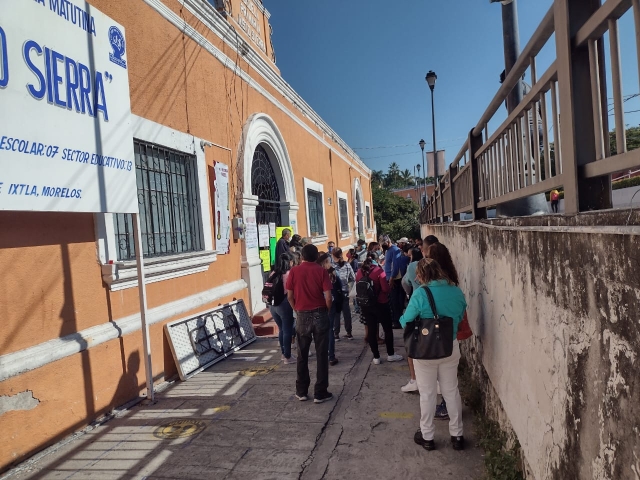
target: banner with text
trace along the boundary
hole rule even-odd
[[[0,2],[0,204],[0,210],[137,213],[138,207],[126,52],[127,46],[123,27],[82,0],[13,0]]]

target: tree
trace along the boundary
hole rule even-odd
[[[404,236],[411,238],[415,238],[420,236],[419,215],[419,208],[417,204],[412,201],[393,194],[388,188],[384,188],[377,186],[372,187],[374,207],[374,217],[379,234],[386,234],[395,240]]]
[[[405,186],[412,186],[415,184],[415,180],[413,175],[410,171],[409,169],[405,169],[405,170],[401,172],[400,177],[403,182]]]
[[[381,187],[384,185],[385,179],[386,176],[382,170],[373,170],[371,176],[372,185],[373,184]]]
[[[640,147],[640,126],[635,127],[631,127],[626,130],[627,150],[628,151],[634,150]],[[617,154],[616,138],[615,129],[610,132],[609,138],[611,154],[612,156]]]

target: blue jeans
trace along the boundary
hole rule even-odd
[[[270,306],[270,312],[278,327],[279,331],[279,340],[281,352],[287,359],[291,357],[291,347],[294,321],[293,310],[286,298],[277,306]]]

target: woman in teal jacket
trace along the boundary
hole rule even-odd
[[[449,416],[449,428],[453,449],[462,450],[464,446],[461,397],[458,388],[457,372],[460,355],[459,345],[456,339],[458,326],[462,320],[467,305],[462,291],[449,279],[435,260],[424,257],[418,264],[416,270],[416,278],[422,286],[428,286],[434,297],[435,305],[439,315],[453,318],[453,352],[450,357],[434,360],[413,359],[420,398],[421,411],[420,428],[414,436],[414,441],[428,450],[435,449],[434,436],[435,428],[433,422],[437,396],[437,385],[439,381],[442,395],[447,404]],[[414,292],[400,322],[403,327],[417,318],[434,318],[424,287]]]

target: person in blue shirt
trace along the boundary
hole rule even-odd
[[[384,239],[384,243],[387,247],[385,257],[384,270],[391,287],[390,299],[390,303],[392,318],[392,328],[397,329],[401,328],[398,320],[402,314],[405,303],[405,298],[404,289],[402,288],[400,270],[403,263],[403,257],[402,248],[408,240],[406,238],[402,238],[398,241],[398,245],[394,245],[387,235]]]
[[[420,428],[414,436],[414,442],[428,450],[435,450],[434,435],[435,431],[434,418],[437,396],[437,386],[439,382],[442,395],[447,405],[449,417],[449,429],[452,447],[456,450],[462,450],[464,446],[461,397],[459,392],[457,375],[458,365],[461,357],[458,342],[456,338],[458,326],[463,318],[467,305],[463,292],[443,271],[437,261],[429,258],[424,258],[417,264],[416,277],[420,285],[429,287],[433,295],[438,315],[453,318],[453,350],[451,356],[435,360],[413,359],[420,398],[421,413]],[[399,320],[403,327],[418,318],[433,318],[433,313],[424,288],[419,288],[412,295],[404,315]]]

